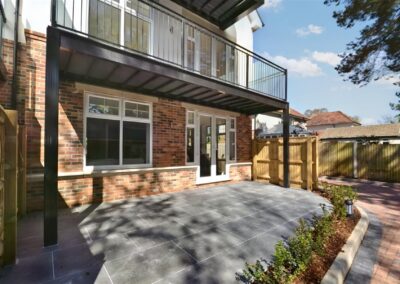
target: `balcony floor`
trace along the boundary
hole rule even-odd
[[[299,218],[310,218],[314,213],[321,214],[320,203],[328,203],[325,199],[307,191],[287,189],[276,186],[252,182],[239,183],[176,193],[169,193],[148,197],[63,210],[59,212],[59,245],[51,248],[42,248],[43,240],[43,225],[42,214],[30,214],[19,223],[18,240],[18,263],[0,270],[0,283],[7,283],[183,283],[235,283],[235,272],[240,272],[244,265],[245,261],[252,262],[260,258],[271,259],[275,244],[283,238],[292,234]]]
[[[179,66],[161,61],[155,58],[120,48],[61,29],[55,28],[61,35],[59,68],[63,78],[116,89],[134,92],[152,96],[163,97],[216,108],[248,114],[255,114],[268,112],[286,108],[288,103],[284,100],[248,89],[225,81],[184,69]]]

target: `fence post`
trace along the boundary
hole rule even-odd
[[[318,185],[319,171],[319,144],[320,142],[317,136],[314,139],[314,154],[315,154],[313,158],[313,189],[317,189]]]
[[[258,150],[257,139],[254,138],[253,140],[252,147],[253,160],[252,169],[252,180],[255,181],[257,180],[257,170]]]
[[[358,178],[358,164],[357,149],[357,145],[358,147],[357,143],[359,142],[355,141],[353,143],[353,176],[354,178]]]
[[[312,142],[311,137],[308,137],[306,141],[306,183],[306,188],[307,190],[311,190],[312,188],[312,168],[313,164],[312,163],[313,159],[312,154]]]

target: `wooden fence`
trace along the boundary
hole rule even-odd
[[[310,190],[316,188],[318,181],[318,140],[316,137],[298,138],[292,137],[289,141],[289,153],[290,183],[291,187],[303,188]],[[270,139],[253,139],[253,179],[270,182],[271,184],[283,185],[283,138],[272,138]]]
[[[4,110],[0,105],[0,266],[6,264],[13,264],[16,258],[16,244],[17,222],[17,187],[18,181],[17,177],[18,173],[18,119],[16,111],[8,110]]]
[[[400,145],[392,144],[363,144],[354,142],[321,142],[319,147],[320,167],[320,174],[328,176],[340,176],[390,182],[400,182]]]

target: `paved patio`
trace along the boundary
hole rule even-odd
[[[61,210],[59,216],[59,246],[50,248],[42,248],[42,214],[33,214],[26,217],[19,223],[18,252],[18,264],[0,271],[0,283],[175,283],[235,283],[235,274],[244,267],[245,261],[252,262],[260,258],[270,259],[277,241],[292,234],[299,218],[309,218],[314,214],[321,214],[320,203],[328,203],[325,199],[304,190],[294,190],[253,182],[243,182],[235,184],[219,186],[202,189],[154,196],[76,208],[72,210]]]

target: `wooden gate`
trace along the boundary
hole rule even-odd
[[[289,157],[290,179],[290,186],[293,187],[308,189],[310,190],[316,188],[318,183],[318,139],[315,137],[291,137],[289,141]],[[283,185],[283,138],[272,138],[270,139],[257,139],[253,140],[253,179],[262,181],[263,180],[273,184]]]
[[[0,265],[11,264],[15,262],[16,256],[16,244],[17,222],[17,187],[18,145],[18,136],[17,111],[5,110],[0,106]]]

